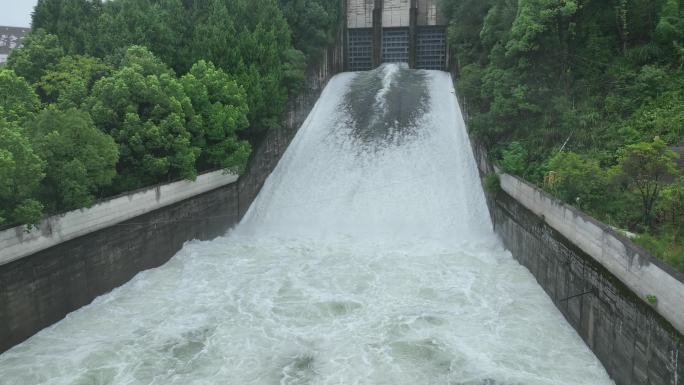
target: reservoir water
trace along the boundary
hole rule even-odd
[[[0,385],[93,385],[97,384],[258,385],[596,385],[613,384],[600,363],[564,319],[530,273],[513,259],[494,235],[474,161],[449,74],[436,71],[413,71],[397,65],[386,65],[372,72],[341,74],[333,78],[242,222],[225,236],[208,242],[191,241],[164,266],[138,274],[135,278],[0,356]]]

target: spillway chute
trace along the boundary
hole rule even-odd
[[[49,384],[258,385],[271,384],[294,385],[356,384],[385,385],[606,385],[612,383],[598,361],[564,319],[530,273],[513,259],[494,235],[472,151],[448,72],[414,71],[400,65],[386,65],[371,72],[341,74],[333,78],[240,224],[225,236],[208,242],[190,242],[164,266],[140,273],[132,280],[0,356],[0,385]]]

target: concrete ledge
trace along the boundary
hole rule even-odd
[[[27,232],[23,225],[0,232],[0,266],[5,264],[87,234],[94,232],[184,200],[229,184],[237,181],[238,176],[221,171],[216,171],[197,176],[196,181],[181,181],[141,190],[100,202],[89,208],[76,210],[44,219],[37,228]]]
[[[627,239],[603,224],[524,181],[508,174],[501,174],[500,178],[502,190],[539,217],[583,251],[593,258],[619,279],[643,301],[647,295],[657,296],[657,303],[654,307],[656,311],[674,326],[680,333],[684,333],[684,282],[681,274],[653,257]]]

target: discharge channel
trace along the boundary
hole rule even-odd
[[[333,78],[241,223],[224,236],[208,242],[191,241],[164,266],[138,274],[132,281],[112,291],[0,356],[0,385],[50,384],[55,385],[135,384],[176,385],[306,385],[594,385],[613,384],[599,362],[560,314],[530,273],[510,256],[494,233],[449,73],[411,70],[399,65],[385,65],[374,71],[341,74]]]

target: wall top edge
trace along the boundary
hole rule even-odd
[[[234,183],[238,180],[238,175],[221,170],[200,174],[195,181],[183,180],[136,190],[101,201],[88,208],[78,209],[44,218],[40,223],[31,230],[27,230],[26,226],[18,226],[0,231],[0,265],[6,264],[67,241],[108,227],[209,191]]]
[[[684,273],[677,270],[665,262],[657,258],[642,247],[636,244],[630,239],[613,228],[582,211],[566,203],[547,192],[519,177],[502,172],[497,168],[498,172],[501,177],[510,178],[519,184],[523,185],[532,190],[542,198],[549,201],[553,205],[570,212],[573,216],[578,217],[600,229],[605,234],[613,238],[618,242],[624,245],[626,249],[630,250],[644,259],[660,268],[684,285]]]

